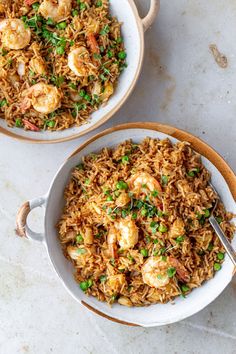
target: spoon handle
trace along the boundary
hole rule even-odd
[[[209,219],[209,221],[219,238],[225,249],[227,253],[234,265],[235,267],[236,265],[236,253],[233,248],[231,244],[226,237],[219,225],[217,221],[213,215],[211,215]]]

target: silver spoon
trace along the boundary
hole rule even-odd
[[[218,203],[220,199],[220,197],[218,193],[210,181],[209,184],[214,192],[217,196],[217,199],[215,203],[214,207],[208,220],[209,220],[210,223],[218,236],[226,251],[234,265],[236,268],[236,253],[233,248],[231,244],[225,235],[214,216],[214,212],[218,205]]]

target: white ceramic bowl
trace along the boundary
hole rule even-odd
[[[124,103],[127,99],[132,91],[138,79],[142,67],[144,52],[144,31],[151,26],[156,17],[159,10],[160,0],[151,0],[150,5],[150,9],[147,15],[144,19],[140,18],[133,0],[110,0],[111,8],[112,13],[117,17],[119,21],[123,23],[122,32],[126,49],[128,67],[122,74],[119,79],[119,82],[115,93],[104,107],[100,107],[99,110],[93,113],[90,121],[86,124],[79,127],[74,126],[66,130],[52,132],[48,131],[34,132],[16,128],[9,128],[4,120],[0,119],[0,132],[17,139],[38,143],[51,143],[67,141],[83,135],[96,128],[102,124],[114,115]]]
[[[110,147],[116,145],[125,140],[132,138],[135,143],[140,143],[146,136],[162,139],[168,137],[171,141],[176,142],[176,137],[180,140],[185,140],[191,142],[193,148],[201,154],[207,156],[202,158],[203,162],[206,167],[212,174],[212,182],[222,197],[226,209],[236,214],[236,207],[234,199],[236,196],[236,177],[232,171],[221,157],[202,141],[187,133],[171,127],[153,123],[137,123],[133,124],[128,124],[110,129],[92,138],[84,144],[71,156],[67,159],[56,175],[51,185],[48,193],[44,196],[24,204],[18,215],[17,222],[17,226],[18,234],[44,243],[53,266],[65,287],[76,300],[102,316],[124,324],[137,325],[148,327],[169,324],[183,319],[198,312],[210,303],[221,293],[231,280],[233,271],[233,266],[227,255],[221,271],[216,273],[215,277],[207,282],[202,286],[189,294],[186,299],[178,298],[175,301],[175,305],[169,304],[158,304],[147,307],[137,307],[129,308],[116,304],[111,308],[105,303],[100,302],[95,298],[86,296],[80,289],[73,276],[74,271],[71,263],[63,255],[55,226],[61,215],[64,204],[63,192],[70,178],[70,174],[73,167],[80,163],[83,156],[100,150],[104,147]],[[31,231],[27,225],[26,220],[27,216],[32,209],[39,206],[45,207],[44,234],[38,234]],[[236,246],[235,238],[232,245]]]

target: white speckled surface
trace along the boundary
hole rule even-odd
[[[52,177],[67,155],[75,149],[85,138],[65,144],[46,146],[28,145],[0,136],[0,215],[1,231],[0,260],[0,354],[28,353],[39,354],[55,353],[59,354],[114,353],[202,353],[213,354],[223,351],[228,354],[235,353],[236,335],[236,313],[235,309],[236,281],[234,280],[217,300],[200,313],[184,321],[167,327],[148,329],[123,327],[96,316],[80,306],[66,293],[50,266],[43,245],[16,238],[14,231],[15,212],[25,200],[44,194],[47,190]],[[189,131],[200,137],[211,145],[224,156],[234,170],[236,170],[236,125],[235,121],[236,105],[236,83],[235,79],[236,59],[236,47],[233,42],[236,37],[236,4],[234,0],[194,0],[162,1],[162,8],[157,22],[146,34],[146,54],[143,71],[134,93],[128,102],[116,116],[104,126],[109,127],[121,122],[141,120],[150,120],[168,123]],[[212,43],[216,43],[220,50],[228,56],[229,66],[226,70],[217,67],[207,47]],[[31,222],[35,229],[40,230],[40,211],[31,214]],[[148,5],[148,1],[138,0],[143,13]]]

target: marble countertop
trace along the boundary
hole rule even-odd
[[[236,284],[235,278],[220,297],[200,313],[179,323],[159,328],[146,329],[125,327],[108,321],[93,314],[74,301],[62,286],[50,264],[43,245],[15,237],[14,231],[16,211],[24,201],[44,194],[47,190],[51,180],[61,163],[79,144],[95,133],[91,133],[86,137],[62,144],[41,146],[22,143],[0,135],[0,216],[1,232],[0,257],[0,354],[26,353],[41,354],[54,353],[58,354],[115,353],[175,353],[214,354],[223,349],[226,354],[235,354],[236,336],[236,312],[235,308]],[[236,64],[236,46],[234,42],[236,35],[236,0],[175,0],[169,1],[163,0],[158,20],[145,35],[146,45],[144,65],[140,79],[130,99],[114,117],[97,131],[128,121],[158,121],[184,129],[200,137],[218,151],[236,172],[236,82],[235,78]],[[221,52],[228,56],[228,69],[221,69],[215,62],[208,48],[211,43],[216,44]],[[30,217],[30,225],[39,232],[42,227],[42,210],[35,210]],[[149,1],[139,0],[138,5],[142,14],[147,10]]]

